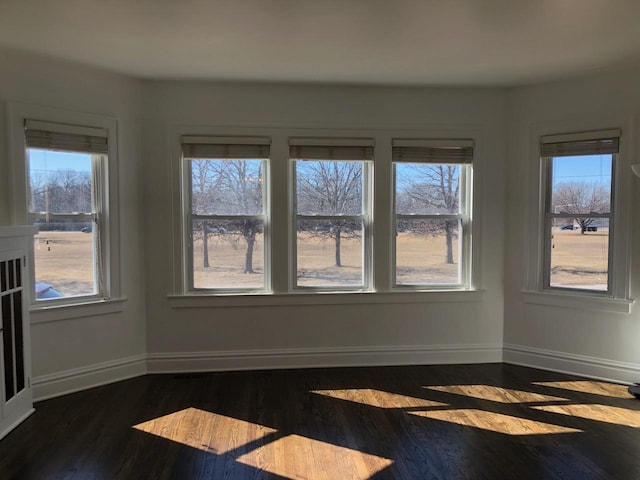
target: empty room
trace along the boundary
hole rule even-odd
[[[567,0],[560,2],[497,0],[184,0],[180,2],[141,0],[4,0],[0,6],[0,479],[603,479],[640,479],[640,307],[640,3],[633,0]]]

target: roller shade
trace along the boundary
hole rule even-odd
[[[543,136],[541,139],[541,157],[547,157],[574,156],[587,155],[610,154],[615,154],[619,153],[619,144],[620,130],[608,130],[604,131],[575,133],[571,134]]]
[[[108,154],[108,134],[106,129],[52,123],[33,120],[25,120],[25,140],[27,148],[32,148],[78,152],[100,154]]]
[[[470,164],[473,160],[473,140],[414,140],[410,139],[404,140],[399,139],[393,141],[393,161],[398,162],[433,163],[464,164]]]

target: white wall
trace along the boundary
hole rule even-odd
[[[505,96],[502,91],[489,89],[438,89],[232,84],[196,82],[149,82],[144,85],[145,218],[148,351],[151,371],[285,366],[492,361],[500,361],[503,329],[502,308],[504,177]],[[483,174],[478,184],[482,201],[478,206],[478,217],[482,217],[480,260],[484,295],[476,302],[397,303],[390,299],[380,304],[333,304],[329,299],[321,305],[287,305],[286,297],[277,305],[188,308],[172,308],[166,296],[172,292],[172,199],[171,162],[178,162],[170,131],[177,126],[210,127],[213,134],[216,127],[289,127],[373,129],[419,129],[426,136],[435,129],[466,125],[481,132],[483,149],[479,154]]]
[[[600,118],[617,119],[624,123],[623,136],[630,149],[630,158],[623,159],[629,163],[638,163],[640,140],[638,125],[640,110],[640,70],[630,70],[611,74],[602,74],[576,79],[517,89],[510,93],[509,150],[507,188],[507,210],[505,290],[505,360],[623,381],[637,381],[640,374],[640,309],[637,301],[632,307],[630,314],[608,312],[580,306],[565,308],[525,303],[521,289],[525,288],[526,267],[531,250],[527,250],[527,227],[531,189],[530,165],[538,160],[531,151],[531,134],[543,125],[557,125],[597,124]],[[640,295],[640,211],[640,179],[633,177],[626,164],[623,173],[625,181],[631,182],[631,196],[627,200],[631,205],[631,298],[639,299]],[[621,230],[620,235],[629,235],[628,230]]]
[[[127,298],[122,312],[35,324],[32,333],[36,394],[41,397],[144,371],[146,353],[151,371],[320,365],[450,362],[499,360],[504,340],[506,360],[631,382],[640,371],[640,312],[635,303],[630,314],[553,307],[524,303],[521,290],[525,287],[532,131],[541,124],[608,115],[632,119],[632,155],[639,153],[640,70],[595,76],[511,90],[485,89],[408,88],[234,84],[198,82],[141,82],[95,69],[10,51],[0,50],[0,225],[11,223],[5,108],[7,102],[18,102],[110,116],[118,120],[120,212],[123,293]],[[440,301],[403,302],[406,297],[382,295],[376,304],[326,299],[308,304],[283,297],[271,304],[174,308],[167,295],[172,292],[174,244],[172,163],[178,162],[170,133],[178,126],[197,129],[273,127],[298,127],[376,131],[412,129],[428,132],[454,127],[476,129],[481,137],[478,216],[481,242],[479,250],[482,294],[467,303],[440,297]],[[631,298],[640,295],[640,255],[632,257]],[[631,253],[640,251],[640,211],[633,210]],[[633,178],[631,203],[640,204],[640,180]]]
[[[140,139],[139,115],[140,109],[140,82],[90,68],[8,50],[0,50],[0,225],[11,224],[9,157],[7,145],[7,117],[5,109],[8,102],[16,102],[115,117],[118,123],[119,163],[120,229],[123,233],[121,247],[122,290],[125,301],[120,312],[37,324],[32,326],[32,349],[35,396],[40,398],[128,375],[138,374],[145,371],[144,354],[146,350],[143,248],[142,242],[139,147]],[[32,317],[37,320],[41,314],[34,313]]]
[[[605,115],[632,118],[632,155],[637,158],[640,105],[640,71],[622,72],[511,90],[483,89],[406,88],[232,84],[197,82],[142,82],[87,67],[0,49],[0,225],[11,224],[9,161],[6,145],[6,102],[18,102],[110,116],[118,120],[120,217],[123,293],[126,298],[121,312],[35,324],[32,333],[36,396],[42,397],[144,372],[147,353],[151,371],[302,366],[481,361],[499,360],[504,340],[506,360],[628,381],[640,373],[640,309],[635,304],[630,315],[523,303],[527,258],[527,218],[530,182],[531,132],[541,124]],[[173,221],[175,185],[169,172],[177,160],[171,132],[178,126],[192,126],[196,129],[275,127],[299,127],[377,131],[412,129],[428,133],[452,127],[471,128],[480,134],[477,218],[480,223],[479,258],[482,294],[465,303],[445,296],[423,297],[417,302],[407,302],[404,296],[380,295],[374,304],[326,298],[309,303],[284,296],[274,302],[177,309],[170,301],[174,263]],[[640,210],[632,211],[632,252],[640,252]],[[640,294],[640,254],[632,258],[632,299]],[[640,205],[640,180],[633,178],[631,203]]]

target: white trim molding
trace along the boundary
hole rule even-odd
[[[282,369],[336,367],[375,366],[446,364],[483,363],[498,363],[502,361],[502,347],[498,345],[444,345],[440,346],[407,346],[361,347],[297,348],[227,351],[154,353],[148,354],[148,373],[170,373],[220,371]]]
[[[575,354],[511,344],[505,344],[503,354],[503,363],[512,364],[569,374],[577,375],[610,382],[630,384],[637,381],[640,376],[640,364],[622,362],[601,358]]]
[[[146,357],[145,353],[133,356],[86,366],[34,377],[32,382],[34,397],[34,401],[40,401],[48,399],[131,378],[147,374]]]
[[[522,291],[523,298],[523,302],[527,304],[534,304],[557,307],[576,309],[604,311],[616,313],[629,314],[633,305],[636,300],[630,299],[618,299],[606,296],[601,296],[585,294],[580,292],[568,292],[566,293],[560,292]]]

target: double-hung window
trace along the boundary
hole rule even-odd
[[[610,130],[570,134],[542,136],[541,151],[544,181],[543,185],[544,223],[543,236],[544,250],[542,288],[612,293],[612,270],[613,260],[615,171],[619,147],[620,130]]]
[[[294,193],[293,198],[294,266],[293,273],[294,287],[319,290],[367,290],[371,288],[371,208],[371,198],[373,139],[338,139],[290,138],[290,156],[292,161]]]
[[[394,220],[395,224],[394,246],[394,287],[433,288],[466,288],[470,287],[471,251],[471,198],[473,147],[473,140],[441,140],[395,139],[393,143]]]
[[[109,298],[108,270],[106,261],[108,253],[106,209],[108,170],[107,166],[109,149],[107,129],[48,122],[28,119],[25,123],[27,191],[27,213],[29,220],[39,227],[34,246],[35,257],[36,301],[63,302]]]
[[[270,153],[270,139],[261,137],[210,137],[182,136],[182,153],[184,165],[184,228],[186,240],[186,285],[190,291],[244,292],[255,291],[268,291],[270,287],[268,271],[269,233],[267,200],[268,160]]]

